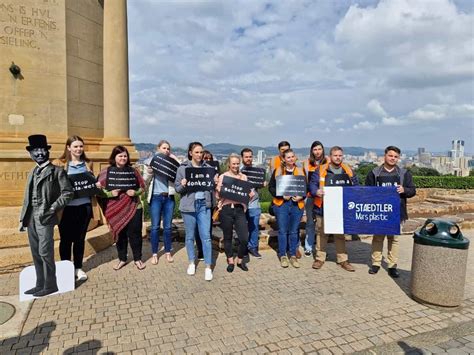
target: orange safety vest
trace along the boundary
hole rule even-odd
[[[303,162],[303,168],[305,172],[307,179],[307,181],[308,185],[310,181],[309,176],[310,175],[309,172],[315,172],[316,170],[319,166],[319,164],[314,165],[312,165],[308,158],[307,160]],[[309,191],[308,192],[307,197],[311,197],[311,195]]]
[[[277,156],[274,156],[270,161],[270,174],[276,169],[280,167],[281,167],[281,162],[282,164],[281,158],[278,154]]]
[[[329,167],[329,163],[320,166],[319,171],[320,179],[319,183],[319,187],[322,188],[324,187],[328,169]],[[345,164],[341,162],[341,166],[345,173],[351,178],[353,177],[353,173],[351,168]],[[322,202],[323,204],[322,198],[318,196],[314,196],[314,205],[320,208],[322,207]]]
[[[282,198],[273,197],[272,201],[274,205],[280,206],[284,203],[284,199]],[[275,178],[279,175],[286,175],[286,169],[284,169],[280,166],[279,168],[275,169]],[[305,176],[304,170],[300,171],[295,165],[295,169],[293,171],[293,175],[298,175]],[[298,207],[301,209],[305,208],[304,207],[304,199],[299,201],[298,202]]]

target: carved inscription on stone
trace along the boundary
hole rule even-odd
[[[51,34],[58,30],[58,25],[54,15],[54,9],[51,5],[57,5],[56,0],[44,0],[45,7],[26,5],[21,5],[16,2],[5,2],[0,0],[0,46],[5,46],[20,47],[39,50],[42,44],[46,42]]]
[[[0,173],[0,182],[5,181],[9,181],[26,180],[28,176],[29,172],[30,171],[3,171],[1,172]]]

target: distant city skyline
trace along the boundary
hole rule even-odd
[[[198,140],[205,144],[223,142],[246,145],[273,146],[281,140],[288,140],[296,147],[309,146],[313,140],[320,140],[326,145],[379,147],[394,143],[406,151],[424,147],[431,152],[450,151],[450,142],[456,139],[465,140],[465,152],[474,153],[474,55],[472,33],[474,18],[472,0],[442,0],[420,1],[402,0],[294,1],[232,1],[165,2],[151,0],[129,1],[130,101],[131,135],[134,142],[155,142],[163,138],[175,146],[185,147],[189,141]]]

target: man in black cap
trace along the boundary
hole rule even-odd
[[[24,231],[27,227],[29,241],[36,272],[36,286],[24,293],[31,294],[36,297],[41,297],[58,291],[54,255],[54,225],[59,224],[59,213],[73,197],[73,190],[64,169],[51,164],[49,160],[49,150],[51,146],[47,144],[46,135],[32,135],[28,137],[29,144],[26,148],[37,165],[33,168],[28,177],[20,219],[20,231]]]

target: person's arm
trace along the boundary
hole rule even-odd
[[[319,189],[320,184],[319,183],[320,177],[319,173],[319,169],[315,170],[311,177],[309,184],[309,191],[311,195],[311,196],[316,197],[317,193],[317,192]]]
[[[357,186],[359,185],[359,181],[357,176],[351,168],[352,174],[351,181],[353,186]]]
[[[55,167],[57,169],[58,175],[57,174],[60,191],[60,196],[54,201],[50,207],[50,209],[56,211],[61,209],[65,207],[68,202],[72,200],[74,196],[74,192],[70,182],[64,169]]]
[[[365,185],[368,186],[375,186],[375,175],[372,170],[367,175],[365,181]]]
[[[416,195],[416,187],[415,187],[411,173],[407,171],[406,170],[403,185],[403,190],[400,194],[400,197],[405,198],[410,198]]]
[[[219,194],[222,186],[224,175],[225,177],[225,172],[218,177],[218,181],[216,185],[215,194],[217,199],[221,199],[220,198]]]
[[[185,166],[180,166],[177,171],[177,173],[175,181],[175,191],[181,194],[185,193],[186,189],[186,186],[182,184],[183,178],[185,181]]]
[[[268,189],[270,193],[273,197],[282,197],[280,196],[276,196],[276,182],[275,171],[277,170],[273,170],[268,186]]]

